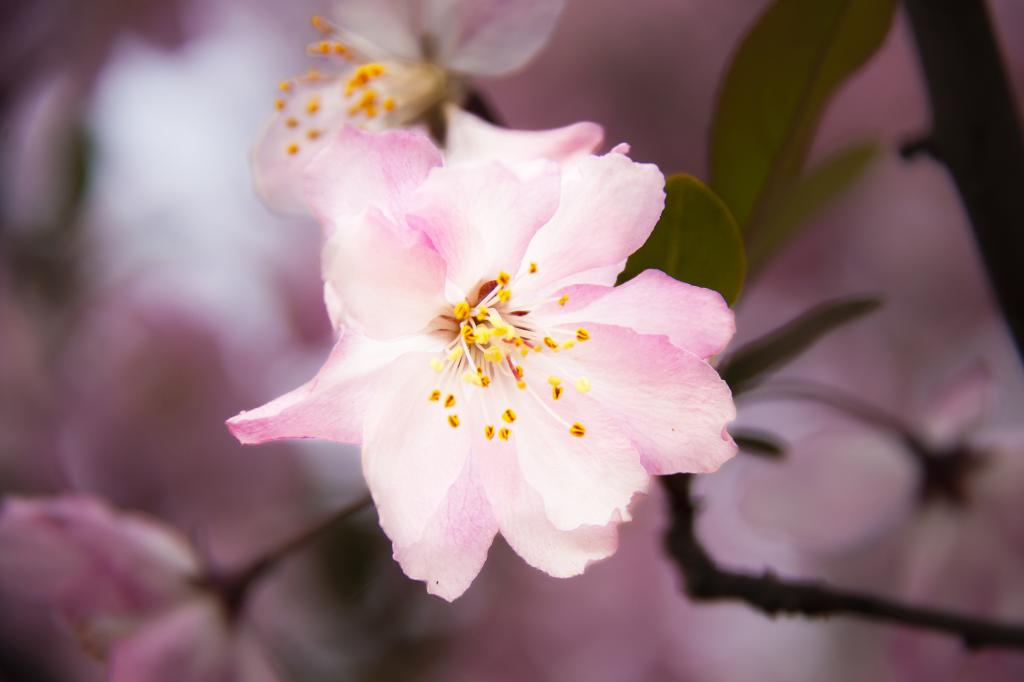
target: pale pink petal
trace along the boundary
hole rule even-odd
[[[602,143],[604,135],[601,126],[588,122],[575,123],[561,128],[537,131],[515,130],[493,125],[454,105],[449,105],[446,109],[448,123],[445,144],[445,159],[448,164],[493,160],[509,163],[545,159],[560,162],[570,161],[595,152]]]
[[[571,530],[584,526],[603,526],[618,518],[628,518],[628,507],[635,494],[646,491],[649,480],[636,449],[623,432],[619,416],[603,409],[595,402],[570,390],[557,402],[550,399],[550,387],[541,375],[531,381],[537,393],[515,390],[503,396],[490,417],[496,427],[507,426],[500,416],[506,405],[517,413],[509,442],[497,445],[514,448],[525,483],[540,495],[549,521],[557,530]],[[582,438],[572,435],[569,428],[577,422],[583,425],[586,433]],[[534,375],[531,368],[527,381]]]
[[[753,463],[742,483],[740,510],[746,520],[754,527],[801,546],[818,551],[848,551],[882,531],[900,524],[914,510],[917,476],[913,463],[901,447],[886,436],[861,432],[829,430],[791,444],[782,462]]]
[[[49,602],[81,628],[94,624],[132,621],[185,597],[190,591],[189,580],[199,572],[198,561],[188,543],[170,528],[131,514],[115,512],[101,502],[87,497],[70,496],[55,498],[9,498],[4,501],[0,518],[0,574],[19,585],[25,593]],[[112,628],[98,627],[94,634],[103,639],[102,632]]]
[[[961,371],[942,386],[927,404],[923,416],[923,427],[931,442],[937,446],[951,445],[968,434],[982,423],[992,401],[994,390],[994,380],[988,366],[979,362]]]
[[[592,563],[611,556],[617,549],[617,518],[602,526],[589,525],[566,531],[557,529],[548,518],[540,495],[525,482],[514,450],[497,441],[485,449],[481,462],[482,475],[493,512],[496,517],[502,535],[515,552],[532,566],[555,577],[566,578],[581,574]]]
[[[451,308],[445,302],[445,262],[420,233],[394,223],[375,208],[357,215],[330,238],[324,248],[324,276],[327,301],[341,302],[343,309],[342,317],[347,324],[354,324],[364,333],[375,338],[391,338],[419,332],[438,316]],[[334,315],[339,315],[336,303]]]
[[[447,279],[465,295],[473,294],[482,282],[495,279],[500,271],[517,272],[524,252],[537,230],[551,218],[559,203],[558,167],[552,163],[541,173],[529,179],[522,179],[507,168],[496,163],[483,163],[435,169],[410,202],[408,222],[426,234],[447,264]]]
[[[460,426],[453,428],[448,421],[449,413],[440,401],[429,401],[428,396],[443,385],[444,377],[429,367],[430,354],[416,353],[404,357],[394,363],[375,385],[366,410],[362,454],[363,472],[378,510],[382,527],[396,546],[407,547],[421,540],[431,520],[462,471],[470,451],[471,420],[463,409],[469,400],[459,399],[453,414],[462,414]]]
[[[403,213],[403,198],[423,182],[433,168],[441,164],[441,154],[425,134],[416,131],[400,130],[370,133],[346,124],[330,141],[323,151],[307,166],[304,177],[306,198],[313,212],[324,226],[328,234],[354,216],[374,206],[397,223]]]
[[[421,58],[421,0],[337,0],[332,6],[331,18],[335,19],[345,33],[354,34],[366,42],[359,47],[371,46],[377,49],[377,56],[390,56],[413,60]]]
[[[551,326],[582,319],[629,328],[641,334],[667,335],[672,343],[705,359],[718,354],[725,348],[735,332],[735,316],[720,294],[714,291],[680,282],[658,270],[646,270],[627,282],[614,288],[589,285],[573,286],[558,292],[558,296],[565,294],[570,297],[564,306],[554,302],[545,307],[541,313]]]
[[[528,248],[525,260],[538,264],[537,272],[524,280],[521,287],[530,292],[542,292],[570,275],[617,264],[627,258],[646,241],[659,217],[664,205],[664,178],[655,165],[635,163],[624,155],[613,153],[598,157],[589,157],[563,168],[561,201],[552,220],[538,231]]]
[[[303,173],[311,161],[337,134],[347,119],[347,103],[343,100],[340,81],[334,79],[293,79],[288,92],[281,92],[278,101],[279,110],[274,114],[252,151],[252,169],[256,191],[268,206],[282,212],[308,214],[310,210],[304,192]]]
[[[478,457],[470,456],[466,461],[462,474],[448,492],[447,496],[432,516],[421,540],[410,546],[395,547],[394,555],[408,577],[426,582],[428,592],[452,601],[463,594],[483,567],[490,546],[497,531],[497,525],[478,473]]]
[[[586,376],[592,387],[587,397],[599,402],[617,419],[621,427],[641,452],[643,465],[649,473],[659,475],[683,472],[702,473],[714,471],[736,453],[736,447],[725,429],[736,413],[729,388],[707,362],[690,352],[672,345],[666,337],[638,334],[626,328],[585,322],[577,325],[589,331],[591,339],[557,355],[558,363],[568,375],[561,377],[569,384],[580,376]]]
[[[342,330],[341,335],[325,364],[310,382],[258,408],[243,412],[227,421],[230,431],[244,445],[282,439],[319,438],[345,443],[360,443],[363,436],[363,419],[381,372],[403,354],[422,349],[430,341],[419,337],[393,342],[377,342],[351,330]]]
[[[522,67],[548,42],[566,0],[426,0],[426,30],[437,40],[438,60],[453,71],[476,75],[491,76],[507,73]]]
[[[260,651],[233,632],[220,606],[211,600],[199,599],[166,614],[151,623],[134,636],[116,645],[110,660],[109,678],[111,682],[257,682],[274,682],[277,678]]]

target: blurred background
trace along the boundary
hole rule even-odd
[[[223,419],[299,385],[319,366],[331,345],[318,270],[320,230],[310,221],[273,215],[251,190],[249,149],[271,112],[277,81],[305,69],[310,15],[330,12],[327,2],[255,0],[6,0],[0,14],[0,485],[3,494],[91,493],[175,523],[220,563],[240,562],[362,493],[357,451],[320,442],[241,448],[223,427]],[[823,300],[849,294],[879,294],[884,308],[828,337],[779,374],[830,384],[914,423],[927,419],[930,399],[961,372],[985,365],[996,396],[969,441],[989,462],[968,484],[981,491],[956,504],[927,504],[904,493],[917,473],[893,439],[815,404],[761,400],[740,403],[740,423],[773,431],[788,446],[781,461],[741,455],[701,482],[701,534],[716,557],[739,566],[828,578],[840,584],[995,618],[1024,620],[1024,388],[1021,365],[993,301],[963,208],[945,169],[927,157],[904,160],[897,148],[927,130],[930,115],[906,19],[901,13],[882,48],[831,103],[811,156],[818,159],[852,141],[880,141],[883,150],[860,181],[749,282],[738,310],[738,344],[754,339]],[[740,605],[693,605],[682,595],[675,567],[663,557],[664,501],[657,491],[640,504],[615,556],[567,582],[536,573],[498,540],[480,577],[465,596],[449,606],[403,576],[371,511],[261,584],[250,610],[260,639],[285,680],[865,680],[1024,680],[1024,656],[992,652],[968,654],[952,638],[849,620],[771,620]],[[550,45],[522,74],[478,85],[509,126],[540,129],[588,119],[605,125],[609,143],[630,142],[636,159],[706,178],[709,128],[717,89],[732,51],[766,5],[762,0],[571,0]],[[54,617],[8,584],[0,586],[0,680],[99,680],[104,672]],[[1024,86],[1024,5],[1017,0],[988,2],[1020,110]]]

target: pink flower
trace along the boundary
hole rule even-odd
[[[461,158],[483,158],[510,151],[516,157],[561,159],[594,151],[603,139],[601,127],[591,123],[580,123],[551,131],[505,133],[454,106],[465,99],[469,76],[497,76],[516,70],[532,58],[549,38],[565,0],[425,0],[343,0],[336,11],[342,29],[316,16],[313,25],[323,33],[323,39],[308,46],[308,52],[331,63],[330,74],[317,70],[281,82],[275,105],[277,112],[254,150],[253,167],[257,189],[268,204],[283,211],[307,211],[301,185],[302,170],[344,125],[353,125],[372,130],[406,127],[428,128]]]
[[[398,561],[409,576],[426,581],[430,592],[451,600],[465,591],[482,566],[493,538],[498,531],[528,563],[556,577],[573,576],[616,550],[616,524],[628,519],[633,495],[646,490],[652,474],[714,471],[736,451],[724,427],[736,415],[730,393],[706,359],[720,352],[734,333],[734,317],[718,293],[680,283],[657,271],[646,271],[621,287],[612,286],[626,258],[646,240],[663,208],[663,176],[654,166],[635,163],[619,151],[560,165],[549,161],[510,165],[493,162],[442,165],[441,154],[424,135],[403,130],[374,134],[348,128],[312,164],[306,179],[310,204],[330,233],[323,257],[326,300],[340,337],[324,367],[311,382],[261,407],[230,419],[230,429],[244,444],[307,436],[362,445],[363,470]]]
[[[222,601],[200,582],[202,565],[191,546],[171,529],[134,515],[115,512],[94,499],[82,497],[64,497],[45,500],[5,499],[0,516],[0,575],[26,592],[51,603],[72,627],[85,648],[108,661],[110,682],[272,682],[277,679],[260,651],[236,623],[232,623]]]

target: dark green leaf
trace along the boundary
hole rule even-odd
[[[875,142],[864,142],[846,147],[824,159],[781,193],[775,205],[763,214],[764,218],[757,228],[757,238],[749,244],[748,255],[751,270],[758,268],[774,253],[799,233],[812,217],[854,185],[881,153],[881,145]]]
[[[713,125],[711,147],[711,184],[731,209],[745,235],[755,231],[763,210],[774,203],[775,195],[798,178],[827,103],[843,82],[870,58],[884,40],[892,21],[894,0],[778,0],[769,7],[738,48],[721,90]]]
[[[666,184],[666,204],[663,213],[650,238],[628,261],[626,269],[620,279],[624,281],[649,268],[660,269],[678,280],[719,291],[730,305],[740,293],[745,275],[746,262],[739,230],[727,207],[707,186],[692,176],[680,174],[668,178]]]
[[[879,308],[882,300],[875,297],[849,298],[822,303],[765,336],[738,349],[731,354],[719,365],[719,373],[731,388],[734,394],[738,394],[752,387],[765,375],[782,367],[810,347],[826,334]]]
[[[758,430],[734,428],[729,431],[740,450],[748,454],[770,459],[783,459],[785,446],[778,437],[772,434]]]

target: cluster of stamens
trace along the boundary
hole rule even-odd
[[[453,337],[440,356],[430,358],[430,367],[448,380],[456,378],[478,389],[489,389],[495,382],[514,383],[516,388],[535,400],[574,437],[583,437],[587,429],[579,422],[568,423],[555,413],[546,400],[528,380],[522,361],[533,354],[562,352],[590,339],[590,332],[582,327],[571,332],[563,330],[545,330],[532,319],[528,310],[522,310],[512,303],[512,278],[507,272],[499,272],[495,279],[482,285],[477,295],[478,302],[471,305],[467,299],[453,305],[451,315],[442,318],[446,328],[451,330]],[[490,441],[496,436],[503,441],[509,441],[518,415],[508,406],[493,422],[484,424],[484,436]],[[447,421],[454,429],[460,426],[454,394],[435,389],[428,395],[429,401],[441,403],[448,411]],[[558,401],[563,395],[566,385],[561,377],[550,373],[545,379],[551,401]],[[577,391],[585,394],[591,390],[591,381],[585,376],[579,376],[571,382]],[[537,272],[537,263],[530,263],[524,277]],[[555,300],[562,306],[568,301],[568,295]]]

